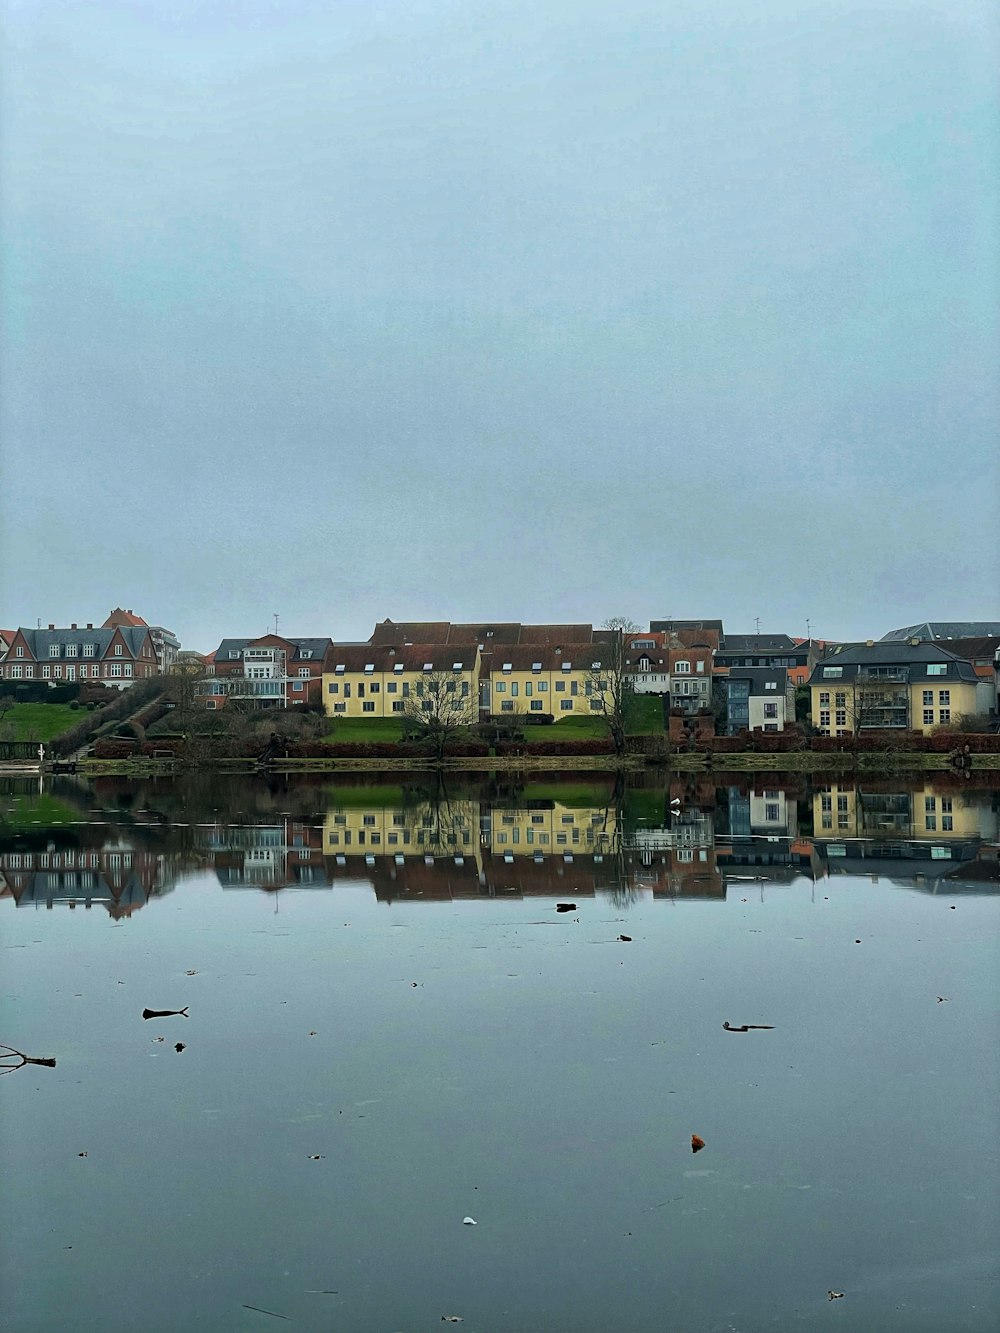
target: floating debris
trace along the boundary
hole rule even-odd
[[[706,1143],[701,1137],[696,1134],[692,1134],[691,1139],[691,1143],[692,1153],[697,1153],[706,1147]]]
[[[561,902],[556,904],[556,913],[564,913],[578,910],[577,909],[577,903],[563,903]]]
[[[308,1160],[313,1161],[317,1161],[322,1160],[323,1155],[320,1155],[310,1155]]]
[[[242,1307],[257,1312],[266,1314],[286,1321],[291,1322],[290,1317],[282,1314],[244,1303]]]
[[[753,1030],[773,1030],[775,1025],[763,1025],[753,1024],[731,1025],[727,1020],[722,1024],[725,1031],[743,1033]]]
[[[828,1290],[828,1300],[830,1301],[843,1298],[846,1293],[832,1290]]]
[[[939,1003],[948,1002],[949,997],[936,996],[936,1002]]]
[[[145,1020],[173,1016],[180,1016],[189,1017],[188,1007],[186,1006],[179,1010],[154,1010],[146,1008],[142,1012],[142,1018]]]
[[[88,1155],[87,1151],[77,1152],[77,1156],[81,1158],[86,1158]]]
[[[617,942],[632,942],[632,937],[622,934],[617,937]]]
[[[463,1322],[463,1317],[452,1315],[446,1315],[441,1317],[442,1322],[456,1323]]]
[[[463,1218],[463,1225],[469,1225],[474,1226],[478,1224],[471,1216],[467,1216]]]
[[[174,1048],[177,1053],[181,1053],[185,1048],[186,1050],[185,1044],[181,1042],[177,1042]]]

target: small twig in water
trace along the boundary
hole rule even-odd
[[[253,1311],[262,1313],[291,1322],[290,1317],[258,1307],[244,1303],[242,1307]]]

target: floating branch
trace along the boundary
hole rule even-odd
[[[0,1052],[6,1052],[6,1054],[0,1054],[0,1074],[5,1074],[28,1065],[42,1066],[52,1068],[56,1067],[56,1060],[52,1058],[38,1058],[30,1057],[7,1045],[0,1044]],[[16,1063],[9,1063],[12,1059]]]

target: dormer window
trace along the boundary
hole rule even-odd
[[[426,661],[423,665],[423,669],[424,673],[433,671],[433,664]]]
[[[51,644],[49,647],[49,658],[58,658],[60,655],[60,646],[57,644]]]
[[[675,674],[690,674],[690,662],[686,660],[677,661],[674,668]]]
[[[19,658],[23,658],[24,654],[24,649],[22,646],[18,646],[15,652],[15,656]]]
[[[532,672],[536,674],[541,672],[542,666],[542,662],[533,662],[531,668]]]
[[[66,649],[66,653],[67,657],[76,657],[78,654],[78,645],[74,644],[67,644]]]
[[[564,672],[569,672],[571,669],[571,663],[567,661],[563,661],[561,664],[561,670]]]
[[[843,674],[843,668],[839,666],[827,666],[823,668],[823,678],[840,678]]]
[[[927,669],[927,675],[943,676],[947,674],[947,664],[928,664]]]
[[[345,673],[345,664],[335,664],[335,674],[342,675]]]
[[[301,659],[308,659],[312,658],[313,654],[311,650],[300,650],[299,655]]]
[[[373,674],[374,670],[374,664],[370,663],[364,665],[364,672],[367,676]]]
[[[93,658],[95,654],[95,645],[91,643],[87,643],[83,645],[83,656],[89,658]]]
[[[457,672],[461,672],[463,668],[463,664],[460,662],[453,662],[453,671]]]
[[[116,642],[114,649],[114,656],[121,656],[123,652],[122,644]]]
[[[394,664],[393,669],[395,673],[402,673],[404,669],[404,665],[398,662]]]
[[[232,661],[232,659],[238,660],[241,655],[240,650],[229,650],[229,657]]]
[[[507,662],[502,665],[502,671],[505,673],[510,673],[512,670],[512,663]]]

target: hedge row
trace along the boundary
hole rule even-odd
[[[155,680],[144,680],[119,693],[106,705],[51,741],[51,750],[57,756],[65,756],[82,747],[107,724],[129,715],[143,703],[157,694],[162,686]]]

